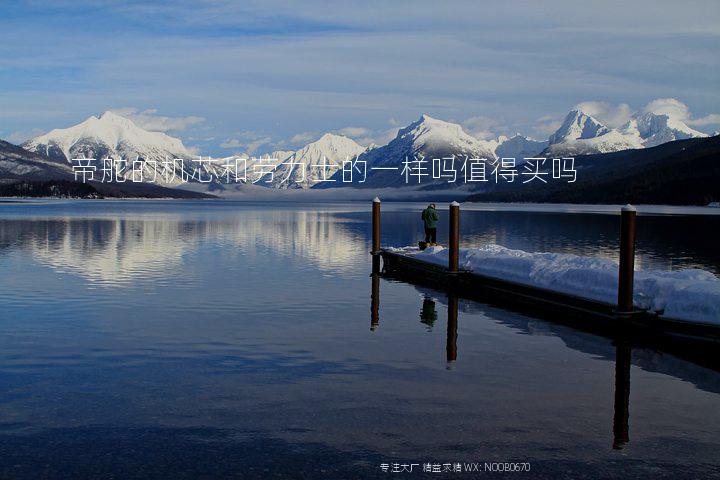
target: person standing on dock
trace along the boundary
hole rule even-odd
[[[439,217],[434,204],[430,204],[422,213],[421,217],[424,223],[425,237],[425,243],[430,246],[434,246],[437,245],[437,224]]]

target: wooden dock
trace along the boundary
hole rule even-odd
[[[618,304],[612,304],[547,289],[482,275],[457,268],[459,236],[451,234],[458,231],[459,209],[456,204],[450,208],[451,240],[448,266],[431,263],[394,251],[380,247],[380,206],[377,198],[373,205],[373,272],[385,277],[425,286],[446,292],[450,295],[473,299],[598,334],[634,339],[633,344],[647,344],[653,348],[681,352],[683,357],[692,356],[692,360],[717,369],[720,365],[720,325],[692,322],[664,317],[655,313],[635,308],[632,304],[632,291],[634,267],[635,209],[623,209],[619,281]]]

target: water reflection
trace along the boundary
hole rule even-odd
[[[344,267],[360,261],[362,254],[358,250],[363,243],[361,233],[348,227],[350,220],[322,213],[275,211],[270,213],[228,216],[219,221],[208,218],[188,219],[180,215],[122,217],[113,219],[64,217],[27,220],[23,219],[0,219],[0,254],[20,251],[27,254],[37,261],[61,272],[77,274],[100,285],[113,286],[127,284],[138,279],[166,278],[169,272],[178,272],[184,256],[194,254],[202,245],[213,244],[247,256],[249,260],[258,255],[279,255],[303,259],[319,269],[342,273]]]
[[[621,330],[613,341],[614,347],[613,356],[602,354],[610,361],[614,362],[614,398],[612,415],[612,450],[623,450],[630,442],[629,412],[630,406],[630,379],[633,356],[633,347],[629,336]],[[445,306],[447,314],[447,324],[445,350],[447,370],[454,370],[458,359],[458,315],[461,308],[464,312],[477,314],[493,308],[471,300],[461,300],[458,296],[416,286],[421,295],[421,299],[419,318],[421,323],[427,327],[427,332],[431,332],[438,319],[437,303],[441,303]],[[539,320],[512,315],[495,317],[503,324],[505,318],[512,319],[509,323],[514,327],[521,325],[523,329],[532,335],[553,335],[563,339],[568,347],[583,352],[590,352],[594,355],[598,355],[597,347],[605,344],[602,337],[565,326]],[[639,349],[640,354],[637,359],[638,367],[650,371],[659,371],[696,384],[699,388],[712,392],[718,392],[717,383],[718,377],[699,374],[697,368],[690,367],[688,362],[668,356],[664,357],[662,362],[647,362],[647,354],[657,355],[657,352]],[[378,313],[381,279],[380,275],[372,274],[371,310],[373,313],[371,330],[376,329],[379,322]],[[399,282],[390,276],[386,281]],[[710,377],[714,382],[704,383]]]
[[[618,450],[623,449],[625,445],[629,442],[629,408],[630,386],[630,374],[632,353],[630,343],[625,339],[619,339],[616,344],[615,371],[615,394],[614,399],[613,438],[613,448]]]
[[[633,343],[633,354],[621,356],[612,340],[529,316],[388,280],[377,273],[368,279],[370,215],[364,205],[339,210],[317,205],[267,207],[196,203],[91,203],[31,207],[12,215],[0,204],[0,324],[4,340],[0,360],[0,466],[42,469],[35,477],[89,477],[88,458],[105,462],[106,472],[152,477],[157,470],[173,477],[233,475],[241,464],[272,476],[297,477],[300,458],[308,463],[306,478],[324,477],[317,470],[341,457],[353,464],[346,475],[327,473],[328,478],[370,478],[382,460],[416,460],[539,459],[532,466],[546,478],[597,476],[629,477],[634,473],[684,471],[699,479],[717,463],[720,378],[715,372]],[[556,248],[584,235],[573,221],[538,236],[535,224],[517,216],[504,220],[473,211],[462,226],[491,234],[504,225],[513,234],[483,238],[517,242],[516,248],[541,250],[544,235],[557,235]],[[418,215],[386,207],[383,244],[415,243]],[[627,372],[633,360],[633,436],[620,455],[611,448],[627,441],[628,382],[614,384],[613,371]],[[197,459],[206,459],[207,471],[181,472]],[[120,266],[102,264],[99,254],[114,255]],[[149,248],[160,261],[135,255]],[[137,444],[148,446],[138,458]],[[681,247],[692,253],[693,240]]]
[[[371,325],[370,330],[375,331],[379,328],[379,316],[380,294],[380,274],[375,271],[371,275]]]
[[[459,300],[457,296],[449,295],[448,297],[447,314],[447,335],[446,348],[447,368],[451,370],[454,366],[458,355],[457,343],[458,331],[458,304]]]
[[[424,297],[420,314],[420,322],[427,326],[427,331],[432,331],[434,325],[438,318],[435,301],[430,297]]]
[[[366,262],[369,237],[369,212],[359,206],[337,213],[328,208],[294,209],[251,208],[242,210],[199,208],[180,213],[177,206],[132,205],[125,210],[111,204],[93,204],[99,211],[90,216],[82,214],[82,205],[71,204],[60,215],[50,215],[53,206],[34,205],[28,216],[4,216],[0,218],[0,251],[23,251],[55,270],[74,273],[102,285],[127,284],[138,278],[163,278],[167,271],[179,271],[184,257],[193,254],[202,245],[211,244],[241,252],[251,260],[256,256],[269,254],[300,258],[324,271],[342,275]],[[461,236],[463,246],[475,246],[491,243],[532,251],[564,252],[613,258],[617,255],[618,218],[610,215],[570,215],[543,213],[466,211],[462,213]],[[643,216],[638,222],[637,268],[664,268],[699,267],[720,273],[720,254],[709,231],[720,228],[720,217],[700,218]],[[416,216],[409,214],[406,206],[389,206],[383,214],[382,241],[384,245],[413,245],[422,235]],[[442,215],[439,227],[440,241],[445,241],[447,215]],[[5,205],[4,211],[18,207]]]

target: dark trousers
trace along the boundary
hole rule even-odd
[[[425,242],[428,243],[437,243],[436,239],[436,235],[437,229],[435,228],[429,228],[425,227]]]

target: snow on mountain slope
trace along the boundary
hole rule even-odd
[[[510,138],[502,137],[498,138],[498,145],[494,151],[496,157],[501,158],[514,158],[520,160],[525,158],[538,156],[548,145],[548,141],[540,141],[518,134]]]
[[[258,157],[236,156],[213,158],[205,166],[206,170],[210,172],[217,179],[219,184],[240,183],[256,183],[262,186],[270,186],[268,173],[276,168],[296,152],[279,150]],[[235,182],[235,171],[240,181]]]
[[[691,128],[681,121],[677,119],[672,118],[665,114],[656,114],[648,112],[641,114],[635,115],[629,122],[620,128],[620,132],[626,135],[636,136],[641,138],[644,147],[650,147],[676,140],[681,140],[685,139],[707,137],[707,135]]]
[[[602,135],[594,138],[581,139],[560,143],[550,145],[542,152],[541,156],[574,156],[599,153],[606,153],[630,149],[643,148],[642,140],[639,136],[631,135],[613,129]]]
[[[22,148],[1,140],[0,141],[0,181],[4,181],[17,179],[30,180],[41,180],[58,179],[73,180],[73,175],[72,167],[64,161],[60,162],[52,160],[42,155],[27,151]]]
[[[324,180],[328,180],[337,172],[342,169],[343,161],[352,160],[366,149],[349,138],[334,134],[326,133],[319,139],[288,155],[284,158],[278,158],[288,152],[275,152],[272,156],[280,160],[272,175],[267,175],[257,183],[271,186],[278,189],[291,188],[298,188],[307,189]],[[320,165],[330,165],[326,168]]]
[[[610,131],[607,127],[591,116],[579,110],[573,110],[568,113],[559,129],[549,137],[549,145],[561,143],[565,143],[577,140],[594,138],[602,135]]]
[[[72,159],[81,158],[94,158],[99,171],[105,158],[128,162],[118,164],[120,176],[130,180],[130,163],[139,159],[142,163],[142,176],[145,181],[154,177],[155,165],[159,170],[166,159],[181,158],[186,164],[182,170],[179,165],[175,169],[176,178],[170,179],[169,171],[166,179],[156,175],[155,183],[169,185],[181,183],[178,177],[182,174],[192,175],[194,167],[192,161],[194,155],[186,149],[180,140],[160,132],[145,131],[130,120],[107,110],[100,117],[92,116],[78,124],[68,128],[54,130],[25,142],[22,147],[29,151],[42,154],[56,160],[64,160],[71,164]],[[136,173],[136,180],[141,175]]]
[[[460,125],[435,119],[424,114],[415,122],[399,130],[396,137],[386,145],[366,150],[357,159],[367,163],[367,178],[363,184],[353,182],[353,186],[370,187],[403,186],[406,178],[402,175],[403,163],[406,159],[411,161],[415,158],[422,158],[427,161],[426,165],[431,176],[432,171],[432,159],[448,157],[453,154],[457,158],[455,170],[459,172],[465,158],[476,158],[495,159],[494,150],[497,142],[480,140],[465,132]],[[342,178],[339,171],[335,176],[336,182],[319,184],[318,188],[338,187]],[[433,179],[425,176],[420,183],[425,184],[433,183]],[[372,167],[392,168],[395,170],[372,170]],[[434,180],[434,183],[447,183],[447,179]]]
[[[643,113],[636,113],[629,122],[617,129],[609,129],[590,116],[577,110],[573,110],[567,115],[563,125],[549,138],[549,146],[542,152],[542,156],[573,156],[597,153],[606,153],[630,149],[646,148],[662,144],[671,141],[692,138],[706,137],[707,135],[692,129],[678,119],[674,119],[665,114]]]
[[[449,154],[474,156],[480,158],[494,158],[494,151],[495,144],[477,139],[464,131],[460,125],[435,119],[423,113],[419,120],[400,130],[394,140],[390,142],[387,146],[393,145],[418,155],[422,154],[426,157]]]

